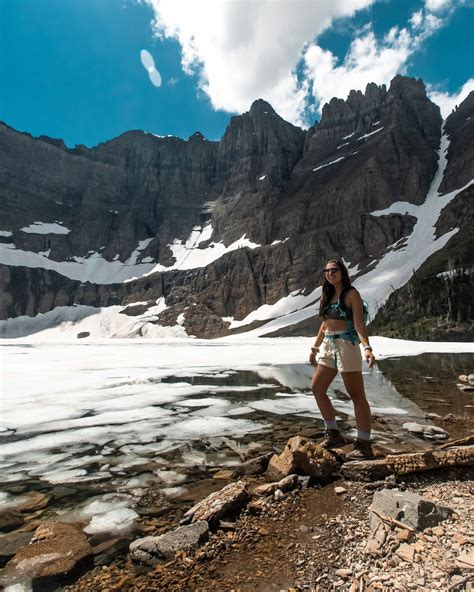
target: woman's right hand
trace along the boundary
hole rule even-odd
[[[309,362],[314,366],[316,366],[317,362],[316,361],[316,352],[312,351],[311,352],[309,358]]]

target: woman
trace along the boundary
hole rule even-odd
[[[374,457],[370,441],[371,423],[371,412],[365,393],[362,375],[362,360],[359,343],[363,345],[364,356],[370,369],[374,364],[375,360],[369,340],[364,318],[364,304],[357,290],[351,286],[347,269],[341,260],[332,259],[325,265],[319,314],[322,322],[309,358],[310,363],[316,366],[311,387],[325,424],[326,434],[321,445],[327,449],[343,446],[345,442],[337,427],[333,405],[327,395],[327,390],[339,370],[341,374],[346,388],[353,402],[357,427],[357,440],[353,449],[346,458],[352,460],[370,459]]]

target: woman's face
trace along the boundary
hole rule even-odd
[[[341,271],[337,264],[338,263],[330,262],[325,265],[324,273],[325,279],[331,284],[336,284],[340,282],[342,278]]]

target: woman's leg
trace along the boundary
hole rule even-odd
[[[335,421],[335,410],[327,394],[327,390],[337,374],[337,369],[331,368],[318,364],[312,379],[311,388],[317,404],[322,416],[325,421]]]
[[[357,427],[358,431],[369,435],[366,439],[370,439],[371,423],[371,412],[369,404],[366,398],[362,374],[363,373],[358,371],[356,372],[343,372],[342,377],[346,388],[353,402]]]

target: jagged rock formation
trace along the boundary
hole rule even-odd
[[[454,228],[459,229],[444,248],[431,256],[417,271],[406,285],[393,293],[379,311],[372,328],[376,333],[392,337],[403,337],[408,339],[470,341],[474,332],[474,185],[470,185],[458,194],[448,206],[443,209],[436,225],[436,235],[440,236]],[[442,194],[466,185],[474,176],[474,91],[464,101],[447,119],[444,127],[450,138],[447,167],[439,189]]]
[[[0,319],[47,311],[59,305],[85,304],[95,306],[141,302],[152,304],[163,295],[168,307],[160,316],[159,323],[173,325],[181,314],[188,334],[211,337],[227,333],[229,324],[225,317],[241,319],[264,304],[272,304],[296,290],[309,293],[320,284],[322,263],[337,253],[363,274],[412,231],[417,218],[409,214],[370,215],[399,201],[422,205],[436,170],[442,123],[438,108],[428,100],[422,81],[397,76],[388,88],[369,83],[365,93],[352,91],[346,101],[334,99],[323,108],[321,121],[305,132],[280,118],[267,102],[258,99],[247,113],[232,118],[221,142],[210,142],[197,132],[186,141],[172,137],[163,138],[135,130],[91,149],[81,146],[68,150],[62,141],[43,137],[36,139],[0,124],[0,185],[2,194],[0,240]],[[447,168],[439,191],[446,192],[460,187],[472,178],[473,94],[447,120],[445,128],[450,137]],[[254,248],[237,248],[199,266],[176,263],[176,241],[187,241],[195,227],[194,253],[230,245],[244,236]],[[469,187],[445,208],[437,223],[437,232],[442,235],[473,211]],[[454,244],[468,252],[472,222],[466,223],[444,248],[433,256],[446,259],[435,268],[444,271]],[[137,269],[136,278],[128,282],[99,279],[117,267]],[[95,261],[108,272],[82,277],[80,270]],[[35,231],[36,222],[55,226]],[[210,232],[199,234],[206,223]],[[147,276],[157,263],[162,267]],[[75,266],[73,274],[63,262]]]

